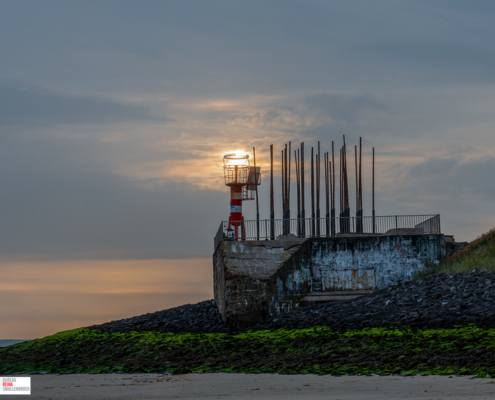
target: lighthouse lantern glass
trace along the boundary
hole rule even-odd
[[[248,183],[249,175],[249,155],[245,153],[241,152],[232,152],[224,155],[223,164],[224,162],[224,172],[225,184],[228,186],[243,186]]]

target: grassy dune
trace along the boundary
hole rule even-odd
[[[325,327],[303,329],[247,332],[233,335],[225,334],[176,334],[155,332],[135,333],[105,333],[82,328],[0,349],[0,373],[45,371],[51,373],[93,372],[97,373],[118,372],[167,372],[176,373],[203,372],[302,373],[342,375],[347,374],[467,374],[481,376],[495,376],[495,329],[489,330],[480,329],[474,326],[468,326],[455,329],[413,330],[406,328],[377,328],[343,332],[332,331]]]
[[[439,269],[441,273],[455,273],[472,271],[473,269],[477,269],[478,271],[486,269],[490,271],[495,269],[495,228],[487,232],[471,243],[464,249],[447,258],[441,265]]]

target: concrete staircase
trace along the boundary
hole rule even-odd
[[[314,292],[309,292],[306,296],[300,300],[305,305],[313,305],[319,303],[332,301],[336,301],[347,300],[357,298],[363,295],[372,293],[375,290],[366,290],[363,289],[359,290],[342,290],[336,291]]]

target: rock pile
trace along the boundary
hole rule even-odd
[[[129,332],[158,331],[176,333],[228,333],[229,329],[223,323],[221,317],[214,300],[210,300],[191,305],[189,304],[165,310],[121,320],[113,321],[102,324],[89,327],[89,329],[96,329],[111,332]]]
[[[452,243],[447,243],[447,256],[449,256],[449,257],[453,255],[457,252],[462,250],[466,247],[467,247],[469,243],[467,242],[456,242]]]
[[[491,272],[475,272],[450,275],[439,275],[416,282],[411,282],[398,286],[376,291],[371,294],[355,299],[334,303],[328,303],[296,309],[292,312],[275,317],[250,329],[297,328],[316,326],[326,326],[340,330],[351,329],[361,329],[367,327],[390,327],[396,325],[406,325],[418,328],[449,328],[459,325],[475,324],[480,327],[495,328],[495,274]]]
[[[327,326],[337,330],[360,329],[367,327],[388,327],[400,325],[421,328],[449,328],[458,325],[474,324],[480,327],[495,328],[495,272],[474,272],[451,275],[439,275],[416,282],[411,282],[385,289],[355,299],[336,302],[330,302],[302,308],[272,318],[249,329],[255,330],[283,328],[297,328],[317,326]],[[197,333],[228,333],[229,329],[223,323],[214,301],[210,300],[191,305],[186,305],[166,310],[93,326],[89,329],[98,329],[110,332],[155,331],[178,333],[188,332]]]

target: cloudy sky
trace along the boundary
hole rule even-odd
[[[261,218],[268,218],[268,146],[273,143],[277,154],[286,141],[315,147],[319,139],[323,150],[329,150],[333,139],[339,147],[344,135],[351,146],[364,137],[364,215],[370,215],[370,171],[371,147],[376,147],[376,215],[441,213],[443,231],[459,240],[472,240],[495,225],[495,187],[492,176],[495,169],[495,30],[493,1],[379,1],[181,1],[9,1],[0,3],[0,204],[3,211],[0,227],[0,314],[7,323],[0,326],[0,339],[37,336],[211,298],[213,237],[221,220],[229,218],[229,195],[222,178],[222,153],[234,149],[257,150],[257,160],[264,172],[260,195]],[[246,219],[254,218],[253,204],[244,205]]]

